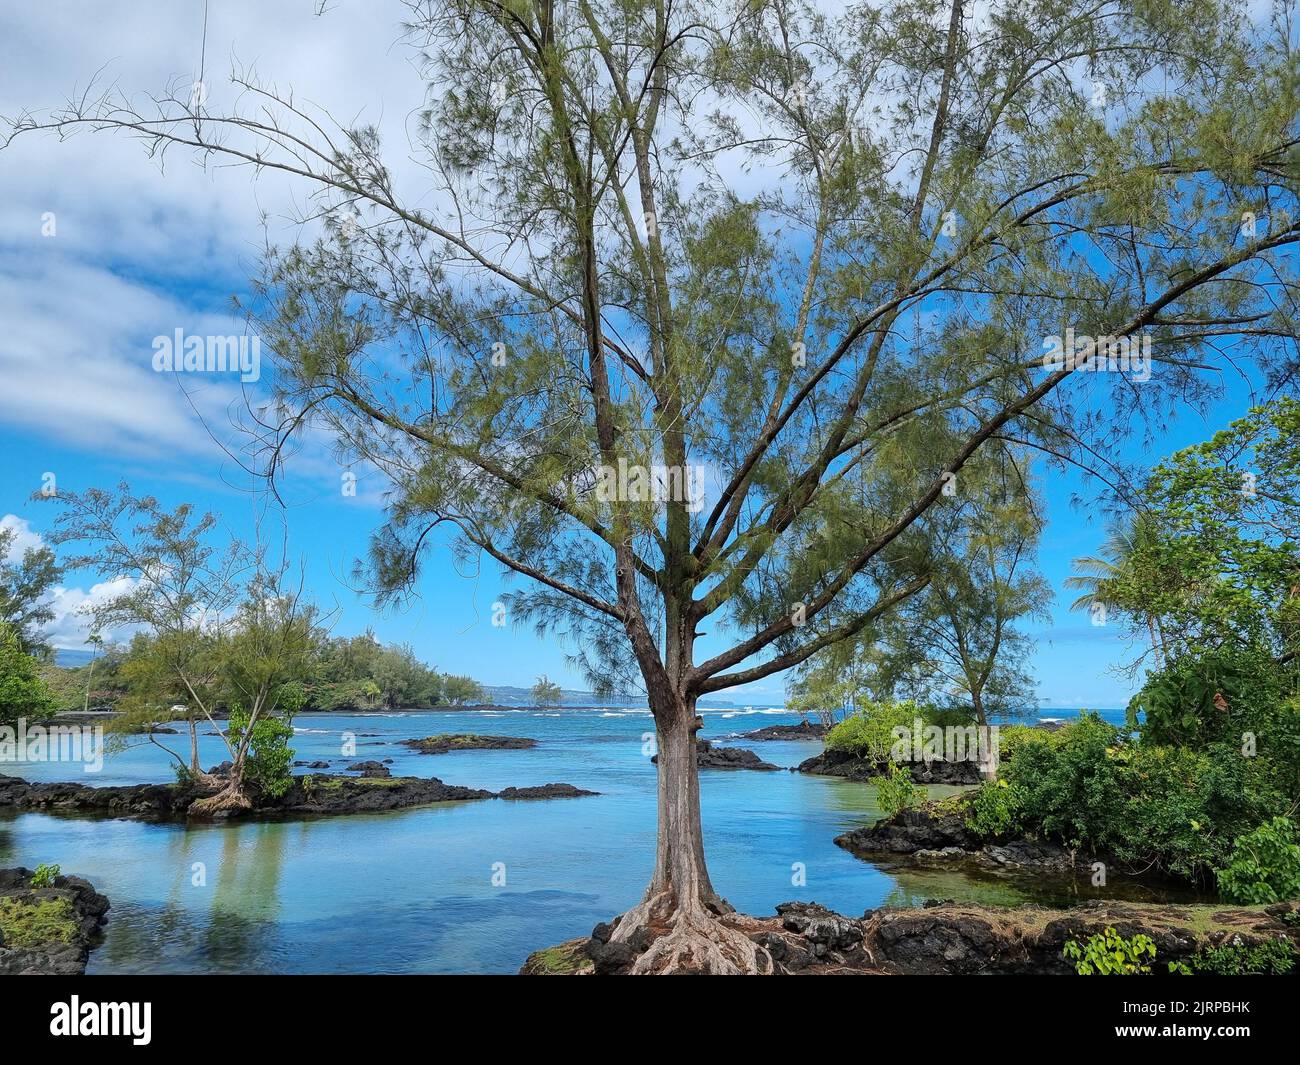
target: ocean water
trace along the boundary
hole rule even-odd
[[[113,903],[104,943],[92,956],[89,972],[492,973],[516,971],[530,951],[581,935],[638,901],[650,874],[655,838],[655,768],[645,752],[654,725],[646,709],[520,709],[504,711],[417,711],[386,714],[299,716],[294,743],[298,760],[327,760],[335,770],[355,760],[392,758],[392,774],[437,777],[449,783],[493,790],[561,781],[601,793],[597,797],[535,801],[478,800],[386,813],[283,822],[218,825],[159,824],[35,813],[0,814],[0,866],[58,863],[65,872],[88,877]],[[918,905],[930,898],[962,898],[1009,905],[1024,901],[1069,902],[1072,887],[893,869],[858,860],[832,843],[836,835],[879,818],[874,785],[788,772],[705,770],[700,774],[707,855],[715,887],[739,910],[763,915],[790,899],[813,900],[852,915],[880,905]],[[171,780],[170,759],[143,738],[92,775],[69,763],[0,764],[0,771],[34,780],[80,779],[99,785]],[[705,738],[752,747],[765,760],[787,768],[820,751],[819,742],[745,742],[736,733],[799,719],[778,709],[703,710]],[[539,741],[536,749],[420,755],[396,742],[441,731],[528,736]],[[202,736],[204,765],[224,760],[224,747],[216,736]],[[189,738],[179,734],[158,739],[184,752]],[[344,733],[355,735],[356,755],[342,755]],[[1072,711],[1050,710],[1043,717],[1071,717]]]

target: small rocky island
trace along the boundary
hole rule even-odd
[[[110,904],[89,882],[79,877],[56,875],[44,886],[32,886],[36,872],[25,868],[0,869],[0,975],[80,975],[84,973],[90,953],[99,940]]]
[[[808,975],[883,974],[918,975],[983,974],[1070,975],[1075,971],[1062,952],[1068,941],[1083,941],[1112,927],[1124,938],[1144,933],[1153,940],[1156,951],[1150,971],[1167,972],[1169,962],[1197,967],[1214,950],[1214,964],[1250,964],[1251,952],[1279,941],[1293,957],[1300,951],[1300,903],[1290,902],[1261,907],[1155,905],[1090,901],[1063,911],[1030,906],[1007,909],[946,901],[916,908],[867,910],[860,918],[841,915],[814,903],[790,902],[776,906],[776,917],[759,918],[733,913],[721,919],[765,949],[768,973]],[[613,941],[617,923],[598,925],[588,939],[573,940],[529,955],[521,971],[525,975],[618,975],[627,973],[648,945]]]
[[[793,725],[772,725],[741,734],[739,738],[754,741],[776,741],[819,740],[824,738],[829,729],[823,724],[805,720]]]
[[[507,750],[530,749],[538,744],[534,738],[468,734],[438,734],[429,737],[401,740],[400,744],[424,754],[441,754],[454,751],[471,750]]]
[[[727,747],[718,747],[708,740],[696,738],[696,761],[699,769],[747,769],[763,771],[775,771],[781,767],[763,761],[755,752],[743,748]],[[658,764],[658,756],[654,755],[651,760],[653,764]]]
[[[806,760],[796,767],[798,772],[841,777],[856,781],[868,781],[884,774],[890,762],[886,760],[877,761],[844,751],[826,750],[820,754]],[[897,764],[910,768],[913,782],[918,784],[973,785],[981,782],[979,762],[965,760],[953,761],[936,759],[931,761],[902,762]]]
[[[591,796],[599,794],[562,783],[506,789],[500,793],[446,784],[437,778],[395,777],[372,775],[353,777],[325,774],[294,776],[287,790],[280,796],[255,795],[251,810],[218,811],[212,818],[273,819],[383,812],[446,802],[494,799],[541,799]],[[0,774],[0,809],[27,809],[163,821],[189,819],[192,803],[211,794],[210,790],[186,784],[151,784],[93,787],[74,782],[34,783]]]

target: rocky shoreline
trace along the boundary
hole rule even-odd
[[[792,902],[776,906],[776,917],[759,918],[733,914],[721,919],[767,949],[776,974],[819,975],[1074,975],[1073,965],[1061,953],[1067,941],[1083,942],[1110,927],[1126,938],[1145,933],[1156,945],[1151,973],[1168,973],[1168,962],[1193,963],[1204,951],[1226,947],[1243,952],[1272,940],[1287,940],[1295,953],[1300,932],[1300,903],[1290,902],[1264,907],[1233,907],[1093,902],[1065,910],[1028,906],[1007,909],[945,902],[918,909],[870,909],[859,918],[840,915],[814,903]],[[590,938],[574,940],[531,954],[520,971],[525,975],[619,975],[628,972],[639,951],[627,943],[610,942],[617,923],[597,926]]]
[[[55,876],[51,886],[38,888],[30,886],[35,872],[24,868],[0,869],[0,975],[80,975],[84,973],[90,952],[98,943],[110,904],[87,880],[73,876]]]
[[[382,812],[447,802],[500,798],[514,800],[582,797],[598,795],[565,783],[506,789],[500,793],[446,784],[437,778],[371,776],[351,777],[323,774],[296,775],[287,791],[279,797],[257,796],[251,810],[223,811],[213,816],[219,819],[277,819]],[[190,819],[189,806],[212,791],[191,785],[158,784],[94,787],[71,782],[33,783],[0,774],[0,809],[26,810],[164,821]]]
[[[965,825],[965,809],[942,801],[900,811],[869,826],[853,830],[836,837],[834,843],[858,857],[868,861],[905,860],[908,864],[926,866],[958,866],[999,873],[1029,873],[1065,877],[1090,875],[1094,863],[1101,861],[1109,865],[1106,857],[1069,849],[1054,842],[1016,837],[984,839],[971,832]]]
[[[1107,854],[1071,849],[1055,841],[1014,835],[983,838],[966,828],[964,804],[950,798],[903,810],[871,825],[841,834],[833,842],[859,858],[882,868],[949,869],[977,878],[1032,880],[1039,888],[1052,884],[1061,895],[1076,896],[1081,890],[1118,901],[1159,900],[1184,903],[1215,896],[1191,880],[1146,867],[1136,868]],[[1108,879],[1099,884],[1095,880],[1099,871]]]
[[[860,757],[844,751],[827,750],[799,764],[796,769],[800,772],[818,775],[835,776],[856,781],[869,781],[885,773],[890,762],[886,760],[877,761]],[[910,769],[913,782],[918,784],[973,785],[980,783],[980,767],[976,761],[946,761],[937,759],[932,761],[904,762],[899,764]]]

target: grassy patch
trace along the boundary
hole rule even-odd
[[[532,975],[565,975],[573,973],[590,964],[583,950],[584,941],[575,941],[537,951],[530,955],[525,964],[526,971]]]
[[[0,898],[0,933],[7,948],[33,948],[55,942],[65,944],[73,942],[78,931],[78,922],[71,903],[65,899],[26,900],[9,896]]]
[[[309,785],[305,785],[304,790],[309,797],[312,793],[326,792],[337,792],[342,790],[347,786],[378,787],[399,787],[406,778],[321,776],[313,775],[307,779],[314,781]]]

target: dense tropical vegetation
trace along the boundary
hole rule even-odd
[[[1113,856],[1130,868],[1153,867],[1217,885],[1230,898],[1246,902],[1272,902],[1300,893],[1300,847],[1296,843],[1296,816],[1300,801],[1300,436],[1300,402],[1283,397],[1256,408],[1212,437],[1156,466],[1140,493],[1138,515],[1119,525],[1103,561],[1085,560],[1082,605],[1100,603],[1155,655],[1146,681],[1130,704],[1126,730],[1089,716],[1055,734],[1022,728],[1004,748],[1007,759],[996,783],[984,786],[970,803],[970,826],[992,838],[1022,831]]]

